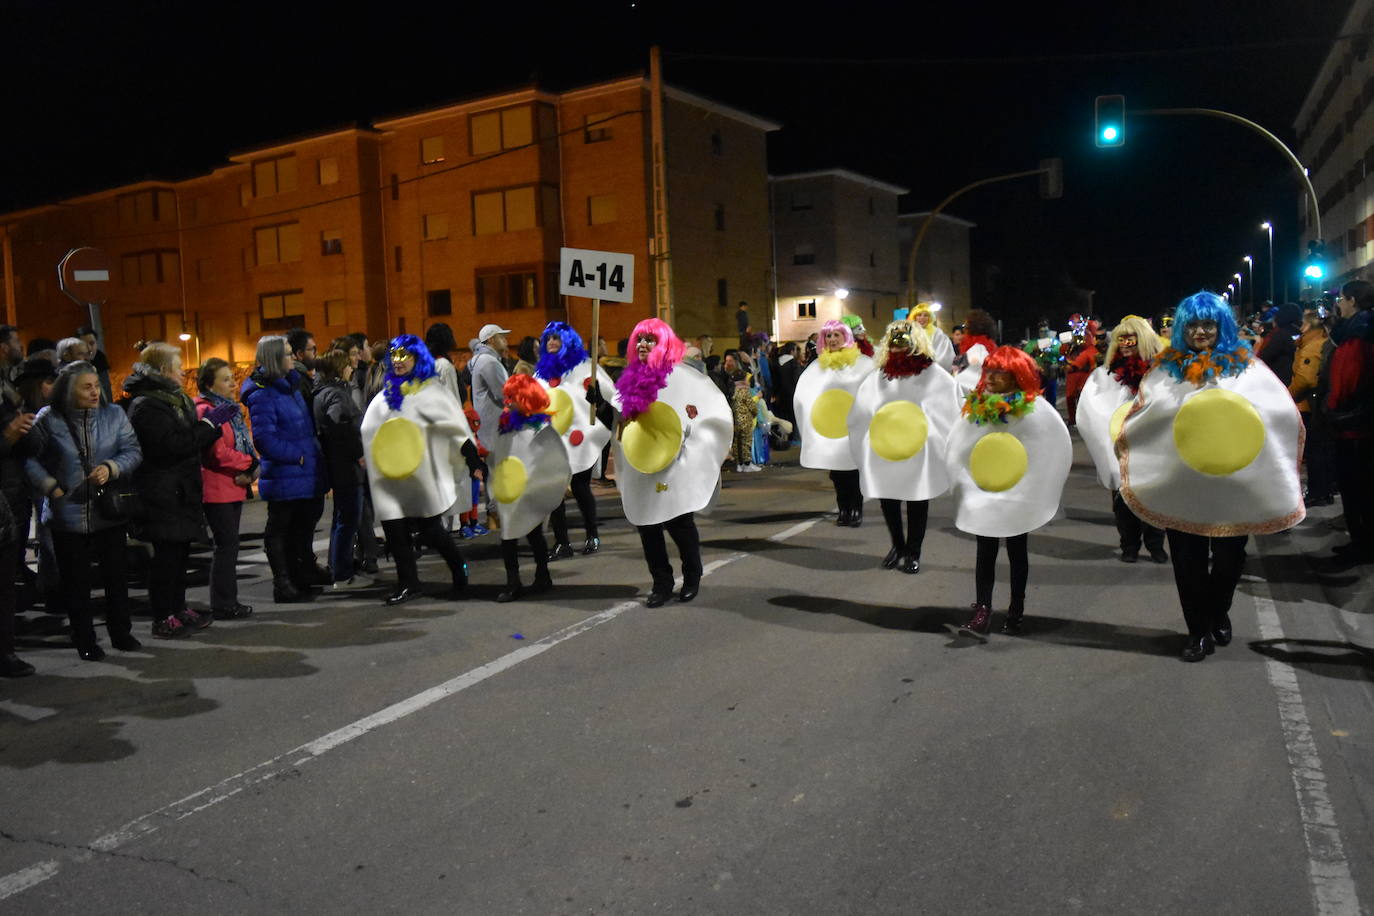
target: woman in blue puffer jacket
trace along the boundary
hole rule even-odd
[[[316,586],[330,582],[328,571],[317,568],[313,556],[313,534],[323,511],[323,496],[327,488],[320,449],[311,412],[301,388],[300,373],[293,368],[286,337],[266,336],[259,341],[256,352],[257,366],[241,387],[240,400],[248,407],[254,444],[261,458],[259,492],[269,505],[263,543],[274,578],[274,602],[297,603],[313,600]]]
[[[135,432],[122,409],[106,401],[95,366],[80,360],[61,369],[48,406],[40,411],[25,442],[25,473],[32,488],[43,499],[42,518],[52,531],[63,603],[67,609],[78,654],[85,660],[98,661],[106,655],[97,641],[90,604],[93,562],[100,562],[105,596],[107,630],[114,648],[130,652],[142,647],[131,631],[126,574],[126,519],[103,516],[93,497],[111,479],[128,477],[142,464],[142,453]]]

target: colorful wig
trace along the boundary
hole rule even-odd
[[[1211,320],[1217,324],[1218,334],[1213,350],[1219,353],[1232,354],[1244,346],[1239,337],[1239,329],[1231,309],[1224,299],[1210,292],[1202,291],[1186,298],[1179,303],[1175,312],[1170,344],[1176,351],[1187,352],[1189,348],[1186,338],[1186,327],[1189,322]]]
[[[929,327],[939,327],[939,321],[936,313],[932,308],[930,302],[920,302],[915,307],[910,310],[908,317],[914,321],[917,315],[922,314],[930,315],[931,321]]]
[[[533,376],[517,374],[510,377],[503,386],[503,396],[505,408],[500,416],[499,425],[500,432],[507,433],[528,427],[544,425],[550,421],[548,413],[550,399],[546,390]]]
[[[1006,371],[1012,373],[1020,390],[1024,394],[1027,401],[1033,400],[1041,394],[1041,376],[1036,362],[1030,355],[1015,347],[1009,346],[999,346],[982,363],[982,373],[975,390],[980,394],[985,394],[988,371]]]
[[[1147,319],[1134,315],[1128,315],[1113,329],[1103,365],[1110,367],[1116,357],[1118,346],[1118,341],[1121,337],[1134,335],[1137,339],[1137,351],[1140,358],[1149,363],[1163,348],[1163,342],[1153,329]]]
[[[549,323],[541,334],[538,345],[539,353],[534,375],[546,381],[563,376],[589,357],[579,334],[568,323],[555,321]],[[546,349],[547,340],[555,335],[561,340],[561,347],[557,353],[548,353]]]
[[[884,368],[888,362],[890,346],[894,338],[907,340],[909,344],[905,351],[913,355],[918,355],[933,359],[933,349],[928,332],[913,321],[900,320],[889,323],[875,350],[874,360],[879,369]]]
[[[686,346],[669,325],[656,318],[649,318],[641,321],[636,325],[629,336],[626,358],[628,367],[639,363],[637,340],[641,333],[651,334],[658,340],[648,359],[648,366],[657,369],[670,369],[681,361]]]
[[[845,341],[844,346],[849,347],[855,345],[854,335],[848,324],[841,320],[831,319],[822,324],[818,341],[818,349],[822,350],[826,349],[825,340],[827,333],[834,330],[842,332]]]
[[[404,396],[401,385],[412,382],[417,383],[433,378],[436,374],[434,358],[422,340],[415,335],[403,334],[392,339],[386,354],[386,372],[382,390],[387,403],[394,410],[399,410]],[[414,366],[410,374],[402,377],[394,375],[391,358],[391,351],[404,348],[414,356]]]
[[[861,333],[866,335],[867,331],[863,324],[862,320],[858,315],[850,314],[842,315],[840,320],[849,328],[853,336],[857,337]]]
[[[626,366],[615,383],[620,398],[623,416],[632,420],[657,401],[659,391],[666,385],[668,376],[684,356],[685,345],[670,327],[659,319],[649,318],[638,323],[631,332],[626,353]],[[636,344],[639,336],[645,333],[655,336],[657,342],[646,361],[640,361]]]

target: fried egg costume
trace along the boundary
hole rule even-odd
[[[861,383],[873,372],[874,364],[871,358],[861,354],[856,346],[848,346],[841,350],[823,350],[813,362],[806,367],[797,381],[794,397],[794,408],[801,439],[800,463],[803,467],[843,471],[855,470],[858,466],[851,451],[849,440],[849,416]]]
[[[1092,372],[1081,394],[1077,409],[1077,426],[1095,466],[1100,484],[1110,490],[1117,490],[1121,487],[1119,464],[1115,451],[1115,441],[1120,432],[1123,421],[1135,398],[1134,394],[1111,375],[1103,365]]]
[[[916,325],[921,327],[930,339],[932,356],[935,363],[948,373],[952,373],[955,354],[953,343],[945,332],[936,324],[930,303],[922,302],[912,309],[909,316]],[[922,326],[918,319],[923,313],[931,316],[928,324]]]
[[[963,398],[976,387],[981,377],[983,363],[994,349],[996,345],[988,338],[980,336],[966,339],[974,341],[963,352],[966,362],[965,368],[958,372],[955,376],[959,398]]]
[[[536,429],[527,427],[497,435],[487,460],[492,476],[491,491],[497,505],[502,540],[513,540],[528,534],[541,524],[546,516],[561,504],[571,475],[568,453],[560,442],[560,436],[551,424]]]
[[[547,390],[550,400],[549,414],[552,425],[566,448],[572,473],[580,473],[595,465],[612,434],[612,428],[594,420],[594,407],[586,399],[587,387],[594,373],[604,397],[614,390],[614,382],[606,371],[593,363],[575,332],[562,323],[550,323],[541,339],[541,354],[534,376]],[[544,351],[543,344],[551,333],[559,333],[562,345],[558,353],[550,354]]]

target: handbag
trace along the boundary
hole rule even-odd
[[[107,521],[117,523],[141,520],[145,514],[141,496],[134,487],[132,481],[122,477],[111,476],[103,486],[87,485],[87,501],[95,506],[97,513]],[[69,418],[65,418],[86,479],[89,480],[91,469],[89,458],[74,425]]]

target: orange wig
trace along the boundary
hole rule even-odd
[[[1027,400],[1032,400],[1041,394],[1040,372],[1035,361],[1030,355],[1015,347],[1009,346],[1000,346],[987,357],[982,366],[982,374],[976,387],[978,394],[985,393],[987,374],[990,370],[1006,371],[1012,373],[1019,389],[1023,392]]]
[[[517,374],[512,376],[504,383],[503,396],[505,405],[508,410],[526,417],[548,412],[550,400],[546,390],[534,377],[524,374]]]

